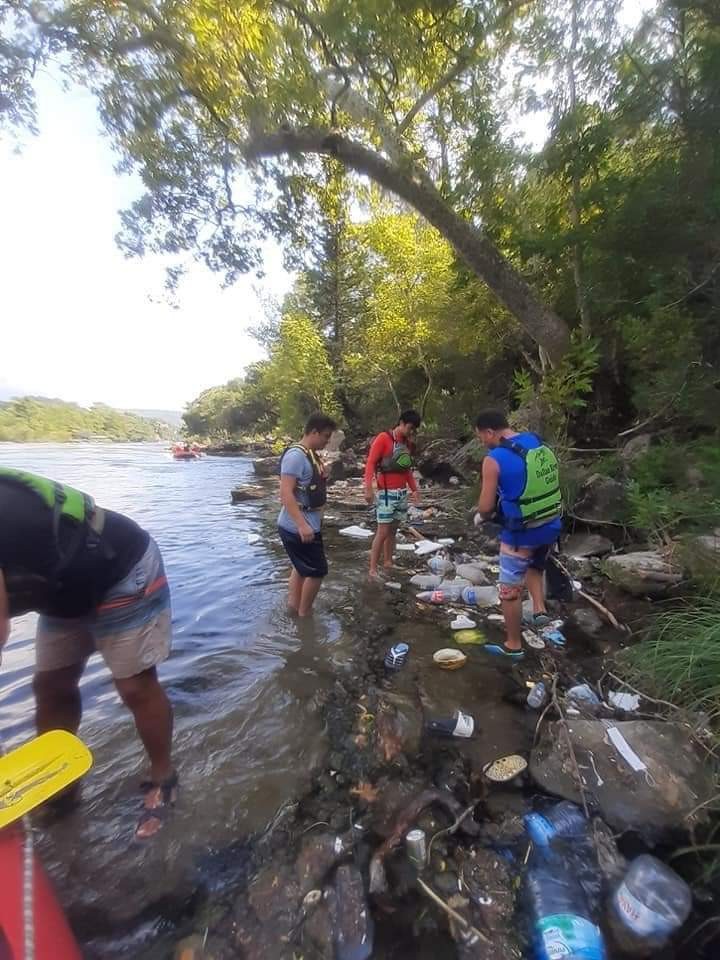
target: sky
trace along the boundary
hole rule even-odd
[[[119,212],[141,192],[135,179],[114,173],[114,157],[108,141],[101,133],[93,97],[81,88],[63,91],[57,77],[43,72],[37,83],[39,136],[24,135],[20,154],[11,142],[0,143],[0,283],[2,287],[0,362],[0,399],[26,394],[58,397],[87,405],[98,401],[122,408],[154,408],[180,410],[204,389],[240,375],[247,364],[262,357],[262,349],[247,332],[263,318],[258,293],[281,299],[291,283],[276,244],[266,247],[264,280],[249,274],[226,291],[221,288],[220,277],[195,263],[182,283],[176,310],[165,301],[163,290],[165,276],[162,258],[126,259],[113,240],[120,226]]]
[[[262,357],[262,350],[248,331],[263,319],[262,297],[281,300],[293,279],[283,268],[281,252],[275,243],[265,249],[264,279],[247,275],[225,291],[218,276],[194,263],[179,290],[177,310],[163,299],[164,269],[163,258],[126,259],[115,244],[120,212],[141,192],[136,179],[115,173],[113,153],[101,130],[93,96],[82,88],[63,89],[56,73],[40,71],[36,80],[39,136],[25,135],[20,153],[12,142],[0,142],[0,282],[2,286],[0,361],[0,400],[26,393],[57,397],[87,405],[98,401],[122,408],[181,409],[204,389],[241,375],[247,364]],[[537,147],[543,140],[543,120],[540,116],[519,119],[516,130]],[[633,24],[655,0],[626,0],[623,21]]]

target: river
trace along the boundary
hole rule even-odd
[[[251,462],[241,458],[207,458],[192,462],[174,462],[164,446],[143,444],[1,444],[0,464],[24,468],[77,486],[94,496],[99,504],[129,514],[156,538],[164,556],[173,596],[173,651],[159,672],[175,708],[175,759],[181,778],[181,794],[174,816],[156,840],[143,844],[132,839],[140,802],[137,788],[143,773],[143,755],[128,712],[122,707],[102,659],[92,656],[82,681],[84,713],[80,734],[93,752],[95,764],[84,780],[81,806],[63,820],[38,828],[38,846],[89,957],[165,957],[165,948],[151,948],[172,918],[193,895],[199,871],[207,870],[207,857],[264,828],[287,802],[307,787],[322,750],[323,732],[315,705],[316,697],[352,659],[352,647],[336,613],[348,599],[348,576],[330,577],[312,624],[298,624],[286,615],[284,603],[288,569],[265,506],[255,503],[230,505],[230,488],[251,478]],[[33,736],[34,616],[16,619],[0,672],[0,727],[5,748],[16,746]],[[259,543],[248,543],[250,534],[260,535]]]

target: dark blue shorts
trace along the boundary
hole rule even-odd
[[[301,577],[322,578],[328,574],[328,564],[325,556],[324,545],[321,532],[316,534],[314,540],[308,543],[304,543],[298,534],[287,530],[278,525],[278,532],[283,545],[294,568]]]

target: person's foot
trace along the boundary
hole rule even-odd
[[[144,840],[154,836],[162,827],[177,799],[178,781],[177,771],[173,771],[169,777],[159,782],[147,781],[141,784],[141,789],[144,794],[144,809],[135,831],[135,838]]]
[[[370,570],[368,574],[368,579],[372,582],[382,582],[384,578],[382,573],[377,570]]]
[[[521,646],[518,648],[510,647],[505,643],[497,643],[485,644],[483,649],[492,655],[499,656],[515,661],[524,658],[525,653]]]

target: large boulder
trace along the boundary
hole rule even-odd
[[[624,464],[631,464],[649,451],[652,441],[652,435],[641,433],[628,440],[620,450],[620,456]]]
[[[604,556],[613,550],[613,543],[608,538],[598,534],[581,532],[573,534],[563,541],[563,552],[571,557],[584,559],[590,557]]]
[[[647,550],[623,554],[618,554],[607,558],[604,562],[604,569],[607,576],[622,589],[636,596],[660,597],[665,595],[682,580],[682,572],[656,550]]]
[[[362,477],[364,472],[364,464],[352,450],[331,452],[324,455],[323,460],[328,476],[328,483],[332,484],[344,480]]]
[[[612,478],[599,474],[593,474],[585,481],[580,490],[574,508],[575,514],[580,520],[606,522],[610,521],[619,522],[625,519],[627,511],[627,491],[624,484]]]
[[[468,479],[460,474],[457,468],[452,461],[461,448],[460,442],[453,439],[439,439],[430,442],[418,455],[416,459],[417,468],[423,477],[438,482],[447,483],[453,476]]]
[[[602,720],[574,719],[567,721],[569,738],[582,777],[588,802],[610,826],[619,831],[636,830],[653,842],[676,831],[686,832],[706,818],[707,812],[703,804],[714,795],[712,772],[697,749],[687,728],[679,724],[661,721],[627,721],[610,724]],[[551,723],[545,729],[530,758],[530,775],[542,790],[576,803],[582,802],[572,758],[559,723]],[[608,726],[616,727],[630,748],[646,766],[645,770],[634,770],[608,737]]]
[[[256,475],[263,477],[277,476],[279,473],[281,456],[273,456],[271,457],[264,457],[253,461],[253,468]]]
[[[260,487],[252,486],[240,486],[231,490],[231,501],[234,503],[259,500],[263,499],[266,495],[266,491]]]

